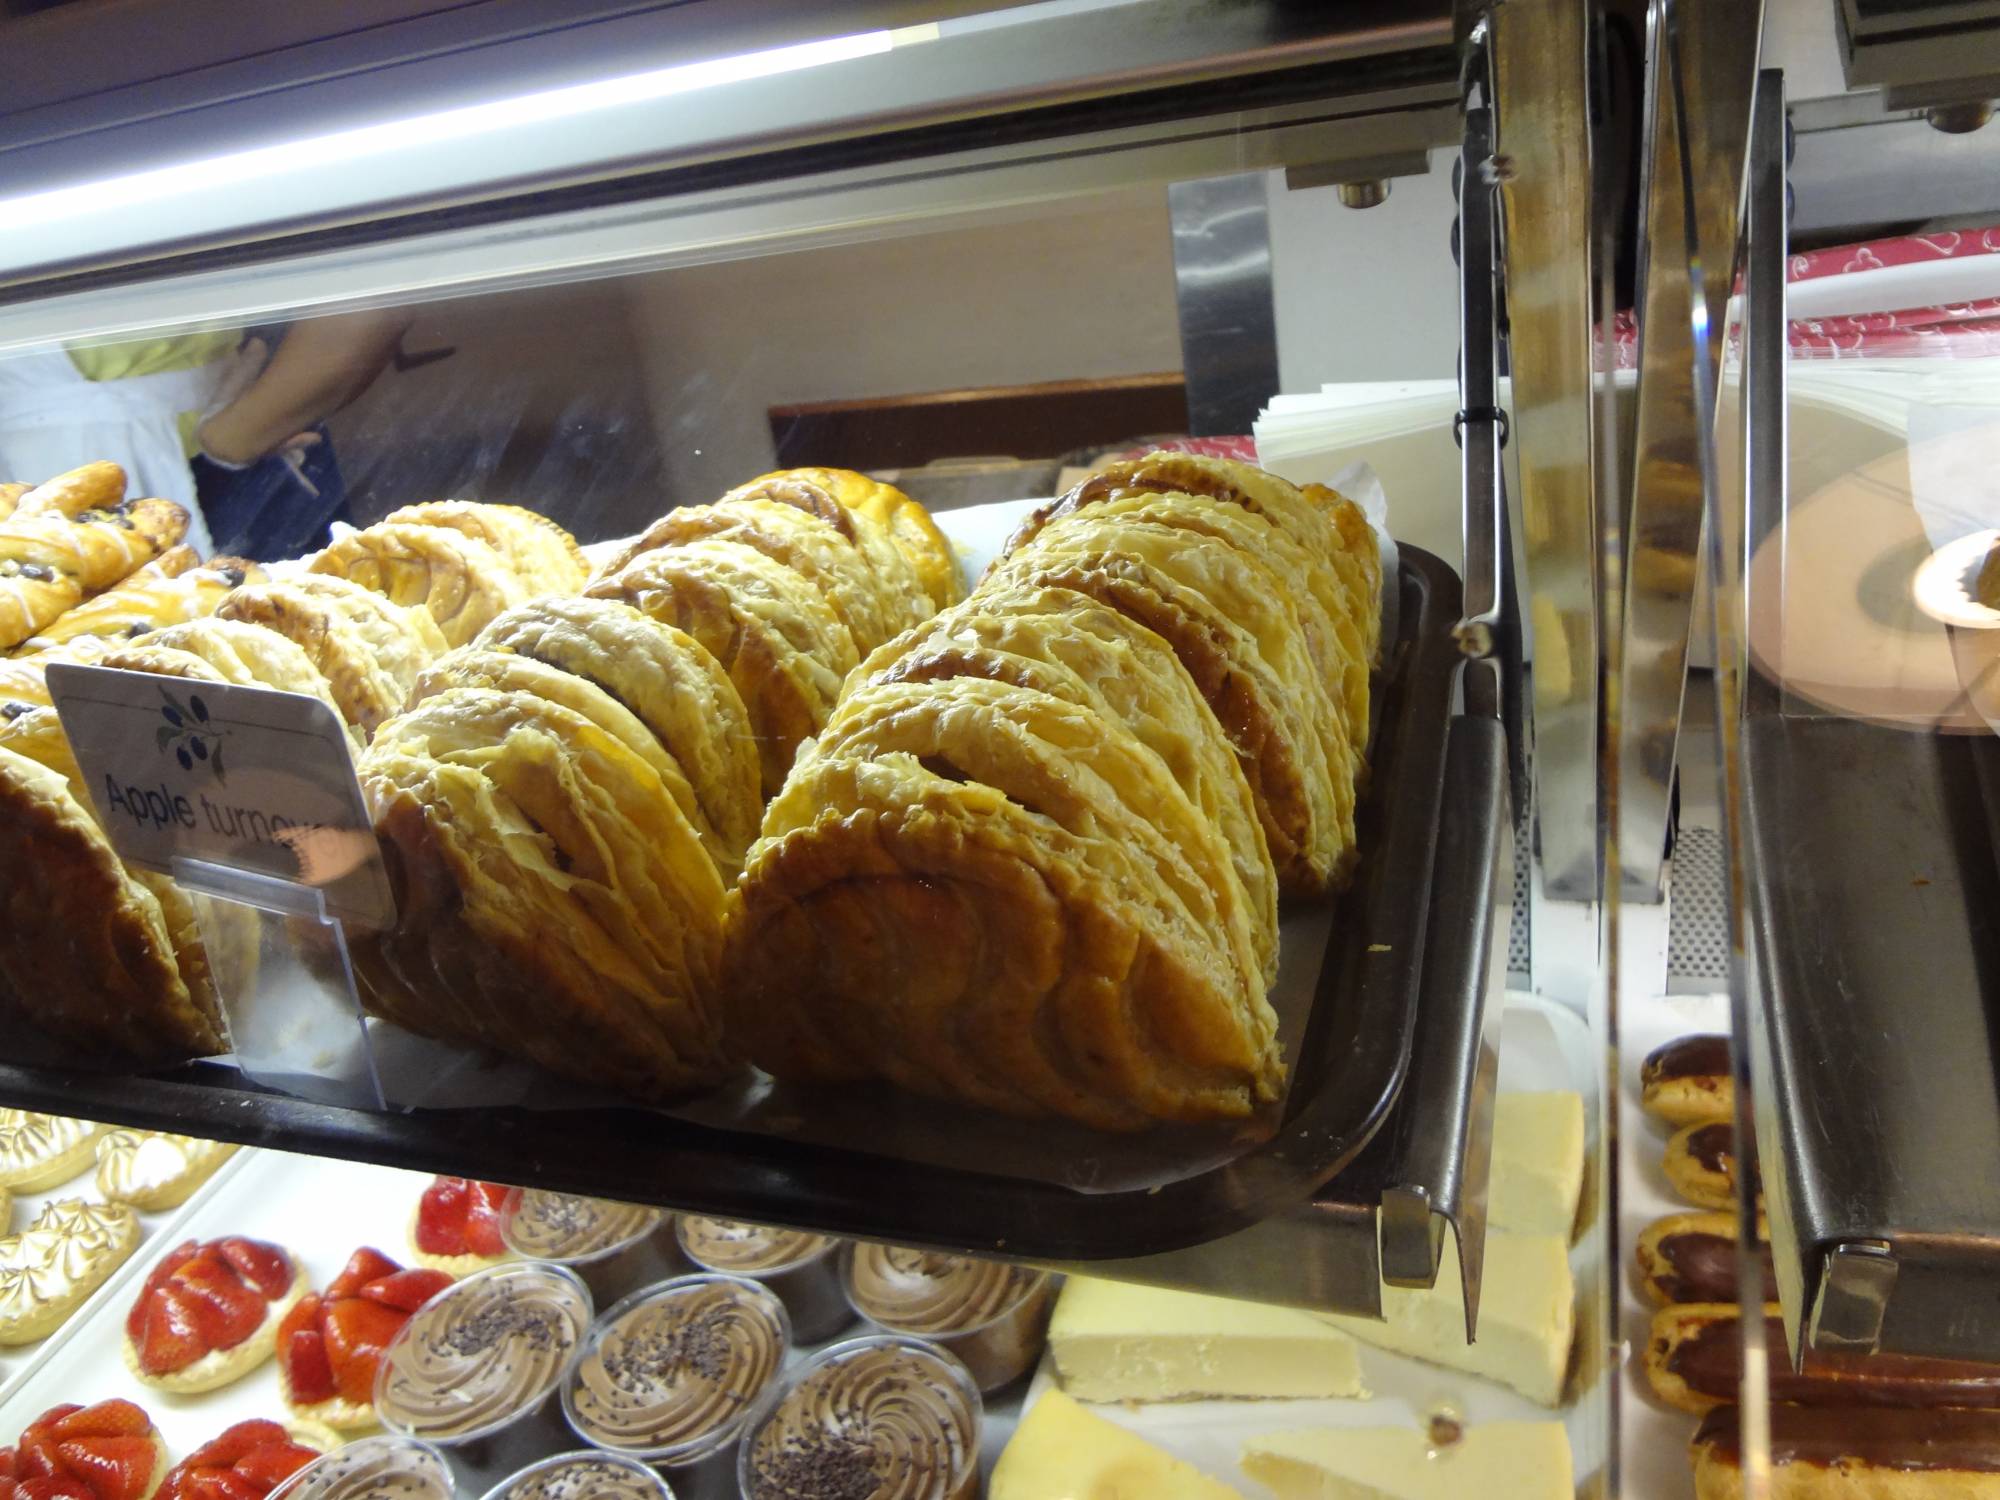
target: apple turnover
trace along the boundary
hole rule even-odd
[[[884,538],[906,562],[930,602],[930,613],[956,602],[965,594],[955,550],[923,505],[893,487],[852,470],[828,468],[795,468],[762,475],[728,492],[724,501],[752,498],[771,499],[835,519],[827,510],[831,506],[853,518],[859,536]],[[878,562],[877,571],[887,577],[893,573]]]
[[[229,684],[262,687],[314,697],[342,715],[328,680],[300,645],[269,627],[243,620],[211,618],[187,622],[146,634],[131,645],[105,653],[101,665],[132,670],[153,670],[149,662],[167,661],[171,675],[200,675],[187,670],[172,670],[173,664],[191,657],[208,667],[216,680]]]
[[[853,637],[821,594],[802,575],[739,541],[705,538],[640,554],[625,567],[591,585],[588,596],[621,600],[689,635],[717,658],[737,689],[749,713],[760,756],[762,785],[767,796],[781,787],[800,743],[820,729],[838,696],[843,676],[859,663]]]
[[[327,680],[334,701],[345,719],[367,737],[400,708],[423,668],[448,648],[434,620],[425,610],[405,608],[348,579],[308,574],[247,585],[234,593],[217,609],[217,618],[246,621],[268,627],[298,644]]]
[[[1169,642],[1217,717],[1252,789],[1282,890],[1320,896],[1345,876],[1353,855],[1354,784],[1359,762],[1344,722],[1306,649],[1303,627],[1278,575],[1224,541],[1178,528],[1093,516],[1088,510],[1049,524],[1033,543],[997,563],[982,588],[1007,584],[1074,589],[1136,619]]]
[[[380,523],[336,540],[310,562],[310,572],[347,578],[375,591],[401,606],[426,608],[450,646],[465,645],[498,614],[530,597],[531,590],[498,549],[475,537],[443,526],[400,523]]]
[[[1166,641],[1136,621],[1069,589],[987,588],[875,653],[860,669],[855,684],[937,680],[957,676],[989,677],[1033,688],[1094,709],[1122,724],[1162,761],[1183,792],[1224,838],[1249,903],[1261,972],[1267,983],[1275,978],[1278,952],[1276,880],[1254,799],[1219,725]]]
[[[718,1080],[728,1069],[713,999],[724,889],[714,864],[648,762],[585,716],[527,692],[459,687],[429,697],[382,728],[358,767],[398,894],[399,926],[366,941],[371,990],[389,1018],[435,1036],[487,1045],[583,1082],[654,1099]]]
[[[732,901],[726,961],[729,1026],[755,1061],[780,1078],[811,1081],[885,1077],[910,1091],[1025,1115],[1059,1115],[1102,1129],[1137,1129],[1153,1121],[1238,1119],[1280,1093],[1276,1019],[1264,997],[1252,911],[1227,845],[1152,752],[1112,717],[1045,692],[985,677],[860,686],[772,803]]]
[[[571,533],[550,519],[523,507],[461,500],[442,500],[403,506],[385,517],[385,523],[443,527],[483,542],[501,554],[531,593],[574,593],[584,586],[591,568]]]
[[[726,875],[732,878],[757,830],[762,808],[759,759],[747,709],[721,663],[693,637],[614,599],[547,597],[506,612],[483,631],[475,644],[518,653],[597,684],[644,723],[677,764],[693,792],[700,816],[692,820]]]

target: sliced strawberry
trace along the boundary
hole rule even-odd
[[[291,1400],[301,1404],[310,1404],[332,1399],[338,1390],[322,1333],[317,1327],[298,1328],[288,1335],[280,1335],[278,1356]]]
[[[465,1216],[469,1205],[469,1186],[465,1178],[439,1175],[425,1190],[419,1201],[414,1239],[418,1249],[427,1254],[445,1256],[463,1253]]]
[[[372,1401],[377,1355],[402,1327],[407,1318],[397,1310],[362,1299],[347,1299],[329,1306],[322,1323],[327,1352],[342,1397],[364,1405]]]
[[[284,1435],[281,1440],[262,1444],[245,1455],[234,1467],[234,1473],[258,1486],[259,1496],[265,1494],[320,1455]]]
[[[396,1272],[371,1281],[359,1289],[359,1295],[369,1300],[412,1314],[438,1292],[452,1284],[453,1278],[445,1272],[427,1268],[415,1268]]]
[[[288,1432],[277,1422],[264,1419],[253,1419],[235,1424],[190,1454],[176,1469],[224,1468],[232,1466],[256,1448],[274,1442],[288,1444],[292,1441]]]
[[[61,1442],[57,1450],[71,1476],[83,1481],[100,1500],[139,1500],[151,1486],[158,1455],[157,1445],[149,1435],[95,1437]]]
[[[51,1428],[37,1424],[24,1431],[20,1439],[18,1463],[21,1475],[26,1478],[43,1477],[59,1477],[65,1472],[55,1446],[58,1440]]]
[[[154,1426],[144,1409],[129,1400],[114,1399],[99,1402],[87,1407],[69,1406],[55,1408],[38,1419],[36,1425],[49,1425],[59,1439],[90,1435],[150,1435]]]
[[[15,1487],[15,1500],[98,1500],[97,1496],[81,1481],[70,1477],[37,1477],[21,1481]]]
[[[352,1254],[342,1271],[328,1284],[325,1294],[329,1300],[358,1294],[367,1283],[396,1274],[402,1269],[399,1264],[379,1251],[369,1247],[362,1247]]]
[[[278,1246],[239,1237],[229,1237],[215,1242],[212,1248],[267,1299],[274,1299],[283,1295],[293,1282],[295,1272],[289,1255]]]
[[[151,1375],[164,1375],[191,1365],[211,1348],[204,1337],[200,1321],[203,1305],[187,1289],[171,1284],[157,1289],[147,1302],[147,1314],[137,1345],[141,1369]]]
[[[511,1189],[504,1185],[475,1180],[470,1186],[472,1202],[467,1215],[464,1236],[467,1253],[496,1259],[508,1252],[500,1231],[502,1203]]]
[[[209,1469],[192,1472],[178,1488],[178,1500],[261,1500],[268,1490],[247,1477],[230,1469]]]
[[[162,1296],[178,1289],[198,1299],[203,1309],[196,1316],[209,1349],[226,1349],[235,1347],[256,1332],[265,1320],[268,1304],[255,1290],[232,1277],[227,1279],[207,1280],[178,1288],[162,1288]]]

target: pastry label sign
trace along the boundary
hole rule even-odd
[[[371,928],[392,922],[394,905],[355,772],[345,728],[329,705],[309,695],[74,664],[51,664],[45,679],[99,818],[119,856],[132,863],[167,874],[175,857],[191,859],[321,888],[329,915]]]

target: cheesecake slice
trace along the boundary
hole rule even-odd
[[[1466,1342],[1464,1305],[1455,1238],[1449,1234],[1436,1285],[1427,1291],[1383,1287],[1383,1321],[1332,1313],[1316,1315],[1330,1325],[1376,1346],[1498,1382],[1547,1407],[1560,1405],[1574,1328],[1574,1291],[1565,1237],[1490,1230],[1486,1238],[1476,1343]]]
[[[1489,1196],[1489,1225],[1521,1232],[1570,1236],[1575,1225],[1585,1169],[1584,1111],[1582,1097],[1574,1091],[1501,1093],[1496,1097]]]
[[[1071,1275],[1061,1294],[1049,1328],[1049,1346],[1066,1391],[1083,1401],[1159,1401],[1206,1397],[1339,1397],[1363,1395],[1358,1354],[1353,1339],[1315,1314],[1278,1306]]]
[[[1239,1492],[1150,1444],[1124,1428],[1089,1411],[1058,1390],[1049,1389],[1028,1411],[1000,1456],[987,1489],[988,1500],[1243,1500]]]
[[[1456,1442],[1437,1448],[1417,1428],[1323,1428],[1275,1434],[1248,1442],[1242,1460],[1243,1470],[1285,1500],[1521,1500],[1573,1500],[1572,1458],[1566,1433],[1559,1422],[1496,1422],[1466,1428]]]

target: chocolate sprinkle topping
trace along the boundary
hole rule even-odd
[[[755,1496],[762,1500],[870,1500],[881,1484],[869,1446],[844,1433],[818,1431],[807,1434],[788,1436],[777,1453],[757,1462]]]
[[[558,1330],[556,1317],[549,1309],[523,1304],[510,1291],[431,1342],[433,1350],[448,1350],[460,1355],[473,1355],[494,1347],[506,1340],[519,1337],[539,1351],[567,1341]]]
[[[714,1304],[664,1330],[649,1330],[642,1335],[628,1339],[614,1352],[604,1356],[605,1373],[617,1388],[635,1396],[644,1396],[660,1378],[682,1369],[714,1384],[725,1378],[730,1364],[727,1326],[735,1309]]]

